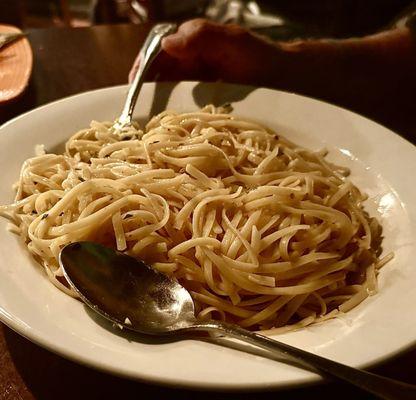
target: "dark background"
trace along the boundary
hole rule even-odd
[[[284,25],[280,27],[269,29],[266,33],[277,39],[285,39],[301,37],[326,37],[341,38],[365,35],[385,28],[414,1],[411,0],[257,0],[261,10],[278,16],[284,20]],[[6,23],[15,25],[25,29],[54,26],[87,26],[95,24],[119,23],[133,21],[137,22],[131,15],[131,0],[0,0],[0,23]],[[148,13],[148,22],[170,19],[179,21],[198,16],[202,16],[210,0],[137,0]]]

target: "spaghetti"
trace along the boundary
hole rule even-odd
[[[44,268],[50,280],[60,289],[72,296],[77,296],[65,280],[58,262],[59,252],[67,243],[84,240],[96,241],[143,260],[158,270],[175,278],[192,293],[199,318],[221,318],[251,329],[273,329],[290,326],[303,326],[347,311],[377,290],[376,274],[381,263],[378,259],[381,230],[376,220],[367,216],[362,204],[366,197],[346,178],[349,170],[326,162],[324,152],[313,152],[297,146],[257,123],[235,117],[224,110],[208,106],[197,112],[180,114],[166,111],[153,118],[143,131],[134,127],[117,133],[110,123],[92,122],[90,127],[75,134],[66,144],[65,155],[42,154],[24,162],[16,189],[15,203],[0,207],[0,213],[12,221],[14,231],[22,237],[29,250]]]

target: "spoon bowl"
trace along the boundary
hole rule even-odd
[[[97,243],[91,242],[76,242],[66,246],[60,254],[60,262],[64,267],[64,276],[83,301],[101,315],[117,324],[142,333],[156,335],[169,333],[188,327],[195,323],[194,310],[194,304],[189,292],[178,283],[140,261],[119,252],[114,251]]]

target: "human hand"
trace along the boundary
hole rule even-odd
[[[177,32],[165,38],[162,43],[162,51],[156,59],[149,72],[150,79],[167,80],[216,80],[220,79],[225,81],[259,85],[267,85],[275,82],[278,71],[282,72],[285,63],[280,56],[282,51],[278,45],[252,33],[245,29],[236,25],[221,25],[201,19],[195,19],[184,23],[179,28]],[[136,59],[129,76],[131,81],[137,71],[140,60]]]

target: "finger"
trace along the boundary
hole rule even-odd
[[[150,69],[148,77],[153,80],[164,81],[191,80],[210,80],[209,72],[206,69],[197,59],[186,59],[186,60],[173,57],[166,52],[162,51],[155,60]]]
[[[162,48],[169,54],[178,58],[185,58],[196,57],[203,49],[203,44],[209,40],[213,39],[210,32],[218,29],[219,26],[221,30],[225,27],[221,25],[215,24],[203,19],[194,19],[181,24],[177,32],[165,38],[162,42]]]
[[[189,52],[188,38],[181,33],[177,32],[173,34],[166,37],[162,40],[162,48],[164,51],[172,56],[179,58],[183,57],[185,52]]]

